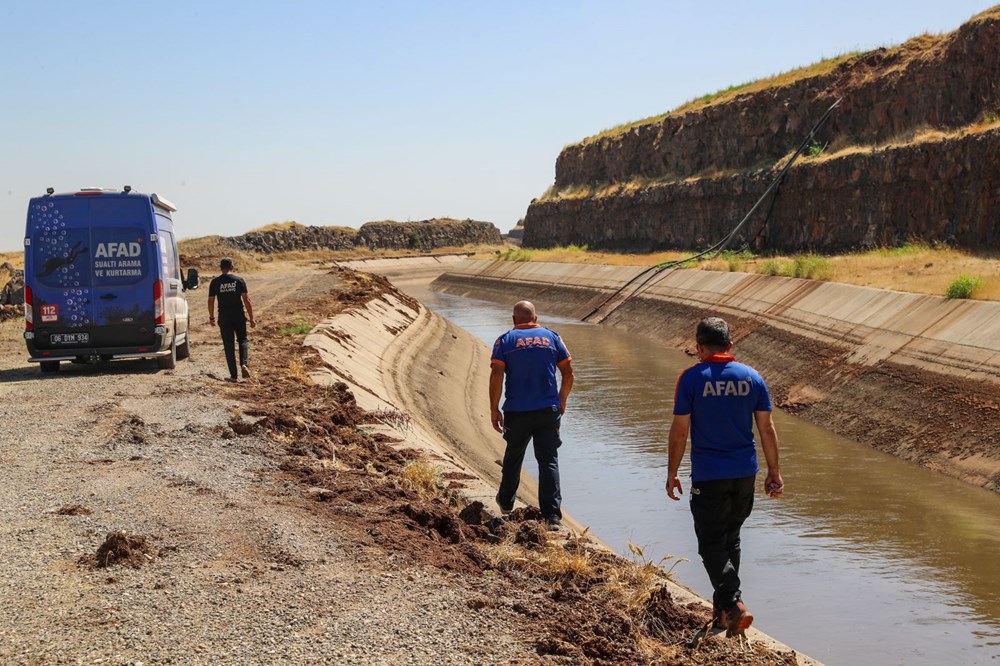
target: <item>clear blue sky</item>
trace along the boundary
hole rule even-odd
[[[415,220],[441,216],[487,220],[507,231],[553,182],[555,160],[562,146],[624,122],[660,114],[694,97],[846,52],[895,44],[922,33],[948,32],[993,3],[973,0],[893,0],[673,2],[669,1],[339,2],[75,2],[0,0],[0,251],[20,249],[27,201],[52,186],[61,192],[94,185],[159,193],[177,204],[179,236],[234,235],[274,221],[295,220],[303,224],[356,226],[375,219]]]

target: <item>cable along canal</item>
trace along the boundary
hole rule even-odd
[[[758,486],[754,509],[743,530],[741,574],[744,599],[756,618],[753,626],[827,664],[996,664],[1000,658],[1000,496],[924,469],[826,431],[803,420],[775,410],[786,496],[778,500],[766,498]],[[667,438],[677,377],[695,361],[684,353],[631,333],[549,316],[542,310],[538,321],[560,333],[573,355],[576,380],[561,430],[560,469],[564,509],[620,554],[630,558],[629,542],[641,547],[647,560],[688,558],[674,567],[674,579],[711,599],[711,589],[699,558],[688,504],[689,470],[682,467],[685,495],[679,503],[668,499],[664,489],[667,460]],[[410,285],[405,290],[431,309],[490,344],[511,326],[510,303],[496,304],[433,291],[426,285]],[[525,465],[538,478],[529,451]]]

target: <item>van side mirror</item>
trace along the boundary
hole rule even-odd
[[[187,272],[187,278],[182,281],[185,290],[190,290],[197,289],[200,284],[200,278],[197,269],[193,268],[189,268]]]

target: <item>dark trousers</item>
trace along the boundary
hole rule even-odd
[[[247,338],[247,322],[245,318],[233,319],[220,319],[218,322],[229,371],[232,378],[237,378],[238,367],[236,361],[234,339],[239,346],[240,365],[248,365],[248,358],[249,344]]]
[[[740,543],[740,529],[752,510],[754,494],[755,475],[743,478],[706,481],[692,483],[690,506],[698,542],[699,553],[714,589],[713,603],[717,609],[728,609],[741,598],[739,572],[741,552]]]
[[[533,440],[534,454],[539,467],[538,490],[538,506],[545,517],[561,517],[561,496],[558,465],[558,449],[561,444],[559,432],[561,415],[557,407],[525,412],[504,412],[504,418],[506,447],[502,469],[502,479],[497,498],[501,505],[512,504],[518,489],[522,465],[528,443]]]

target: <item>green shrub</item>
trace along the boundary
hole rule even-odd
[[[757,273],[770,276],[777,276],[783,274],[783,267],[779,261],[771,259],[758,263],[756,269]]]
[[[504,261],[518,261],[523,262],[530,261],[533,254],[531,250],[520,248],[513,248],[499,254],[497,258]]]
[[[900,246],[890,247],[881,247],[873,249],[865,254],[884,257],[894,257],[905,256],[922,253],[931,249],[931,247],[925,243],[918,241],[911,241]]]
[[[721,253],[721,256],[725,261],[729,272],[741,272],[745,270],[747,262],[751,261],[754,257],[753,253],[745,246],[737,250],[727,250]]]
[[[280,329],[280,333],[285,335],[298,334],[308,334],[312,330],[313,326],[307,323],[299,323],[288,327]]]
[[[952,281],[946,289],[945,296],[952,299],[964,299],[971,298],[974,292],[984,285],[984,281],[980,278],[972,276],[964,275]]]
[[[789,275],[793,277],[821,280],[828,280],[832,278],[835,271],[826,258],[813,255],[800,255],[795,257],[792,264],[788,267],[790,271]]]

